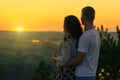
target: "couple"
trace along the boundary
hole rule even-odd
[[[60,46],[59,48],[59,52],[57,57],[52,57],[53,61],[57,63],[58,69],[57,73],[56,80],[95,80],[96,73],[98,61],[99,56],[100,44],[100,36],[98,31],[94,29],[93,23],[95,16],[95,11],[93,7],[87,6],[82,9],[81,19],[83,26],[84,24],[84,29],[85,31],[83,32],[79,21],[78,18],[72,15],[65,17],[64,24],[64,33],[65,33],[63,41]]]

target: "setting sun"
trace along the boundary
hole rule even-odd
[[[24,30],[23,26],[18,26],[17,31],[19,32],[23,32]]]

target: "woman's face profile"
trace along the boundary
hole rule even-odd
[[[64,30],[64,33],[69,33],[67,27],[67,26],[64,22],[64,28],[63,26]]]

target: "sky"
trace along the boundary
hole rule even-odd
[[[119,6],[120,0],[0,0],[0,30],[15,31],[63,31],[63,25],[64,17],[68,15],[74,15],[78,17],[81,23],[80,17],[81,15],[81,9],[86,6],[90,6],[94,7],[96,11],[96,15],[95,19],[94,24],[96,27],[100,27],[102,25],[105,27],[103,28],[108,28],[109,31],[116,31],[116,27],[117,25],[120,26],[120,4]]]

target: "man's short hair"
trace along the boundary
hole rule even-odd
[[[85,16],[86,20],[91,21],[93,21],[95,17],[95,12],[94,8],[93,8],[89,6],[85,7],[82,9],[82,15]]]

